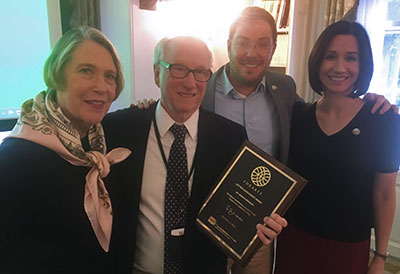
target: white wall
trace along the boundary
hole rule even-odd
[[[134,76],[133,80],[134,100],[140,100],[146,98],[151,98],[158,99],[160,95],[159,89],[155,84],[153,78],[153,51],[155,44],[164,36],[157,27],[157,13],[154,11],[143,10],[139,9],[139,0],[133,0],[132,10],[133,14],[132,22],[133,26],[133,37],[134,59]]]
[[[304,0],[296,0],[291,2],[291,8],[292,18],[290,26],[290,33],[288,70],[287,71],[295,80],[297,88],[297,92],[305,101],[311,101],[313,97],[313,92],[309,84],[308,77],[308,56],[317,38],[323,29],[323,19],[326,1]]]
[[[129,0],[115,0],[111,1],[107,0],[100,0],[101,22],[101,30],[112,42],[118,51],[124,70],[125,82],[125,86],[120,96],[112,105],[109,111],[111,111],[121,108],[128,107],[130,103],[134,100],[132,80],[134,79],[134,66],[132,50],[132,42],[131,17],[131,5]]]

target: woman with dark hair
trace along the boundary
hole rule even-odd
[[[124,83],[121,64],[114,46],[100,31],[89,27],[80,27],[64,34],[55,45],[44,66],[44,79],[48,88],[23,104],[18,122],[11,133],[0,146],[0,273],[116,273],[113,257],[115,242],[111,236],[111,231],[115,237],[113,218],[113,201],[118,200],[112,184],[105,184],[102,179],[109,173],[110,165],[120,162],[130,155],[130,150],[123,148],[117,148],[106,154],[106,145],[101,121],[112,103],[122,91]]]
[[[276,274],[294,273],[299,274],[334,274],[383,273],[384,263],[387,256],[387,248],[395,211],[395,185],[400,155],[400,120],[398,115],[388,112],[383,115],[371,114],[372,103],[363,101],[358,97],[367,91],[373,72],[373,62],[371,48],[367,33],[360,24],[344,21],[340,21],[329,26],[318,39],[309,58],[309,80],[314,91],[323,96],[318,101],[312,104],[299,103],[295,105],[292,118],[291,141],[289,165],[297,172],[308,179],[308,183],[286,215],[289,225],[278,238]],[[368,267],[371,227],[375,229],[375,256]]]

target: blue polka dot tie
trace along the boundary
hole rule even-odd
[[[164,274],[183,274],[183,236],[175,236],[171,235],[172,230],[176,231],[180,228],[184,228],[185,224],[187,203],[188,203],[188,172],[186,148],[184,143],[186,131],[186,126],[174,124],[170,129],[175,138],[170,150],[168,161],[167,179],[165,191],[164,225],[165,231],[164,256]]]

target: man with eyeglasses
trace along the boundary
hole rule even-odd
[[[250,7],[245,9],[231,26],[228,41],[228,54],[230,62],[219,69],[212,77],[208,83],[206,93],[202,105],[206,109],[221,115],[244,126],[247,132],[249,140],[266,152],[282,162],[286,163],[288,155],[290,131],[290,119],[294,102],[300,100],[296,93],[295,83],[291,77],[286,75],[275,73],[268,70],[274,52],[276,48],[277,34],[275,19],[264,9],[256,7]],[[230,261],[228,268],[232,268],[232,274],[248,273],[255,274],[267,274],[272,273],[273,249],[272,245],[263,245],[250,262],[246,268],[242,268]]]
[[[108,147],[126,147],[131,149],[133,153],[124,163],[112,166],[111,176],[117,176],[114,182],[119,182],[119,188],[125,198],[116,201],[113,207],[120,209],[123,214],[115,217],[117,230],[126,232],[117,234],[125,239],[125,245],[117,248],[120,253],[117,257],[126,265],[118,273],[132,273],[136,274],[151,273],[178,274],[182,273],[193,274],[226,274],[227,257],[216,245],[198,230],[194,221],[206,197],[219,177],[247,136],[244,127],[199,107],[204,96],[207,83],[211,76],[212,55],[203,41],[190,37],[178,37],[170,39],[162,39],[156,46],[154,52],[154,79],[161,92],[161,99],[147,109],[130,108],[107,115],[103,122]],[[277,215],[263,218],[266,226],[259,224],[257,233],[263,242],[271,242],[286,225],[286,220]],[[180,157],[179,164],[171,159]],[[170,204],[177,205],[171,211]],[[178,152],[174,151],[179,146]]]

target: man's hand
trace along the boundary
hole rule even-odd
[[[375,102],[375,103],[371,110],[371,113],[375,113],[378,109],[379,111],[380,109],[379,114],[383,114],[387,112],[391,108],[393,112],[397,114],[399,113],[399,110],[397,105],[391,105],[389,101],[382,95],[371,93],[366,93],[363,99],[367,101],[370,101]]]
[[[282,229],[286,227],[287,226],[287,222],[284,218],[279,215],[274,213],[269,217],[264,217],[264,225],[259,224],[256,226],[257,230],[257,234],[259,238],[264,245],[268,245],[281,233]]]
[[[135,105],[133,102],[130,106],[130,107],[134,107],[136,106],[140,109],[149,109],[147,108],[151,107],[149,106],[157,101],[152,98],[150,99],[148,99],[138,100]]]

